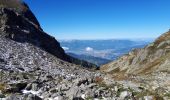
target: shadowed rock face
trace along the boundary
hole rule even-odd
[[[104,72],[109,72],[113,74],[118,73],[116,74],[121,73],[127,74],[140,75],[149,74],[155,72],[170,72],[170,31],[169,31],[165,33],[157,39],[155,41],[144,48],[142,49],[138,49],[134,50],[128,54],[123,56],[117,60],[106,65],[102,66],[101,70],[106,71]]]
[[[66,61],[88,67],[95,67],[95,65],[87,62],[76,59],[65,54],[64,50],[60,47],[60,45],[57,40],[53,37],[49,35],[42,30],[40,25],[36,18],[30,10],[26,4],[22,4],[28,9],[21,11],[23,10],[17,10],[13,8],[0,8],[0,24],[1,30],[0,28],[1,34],[0,32],[0,37],[8,38],[18,42],[25,43],[25,42],[30,43],[50,53],[58,58],[59,58]]]
[[[34,15],[32,14],[30,10],[26,10],[28,11],[21,13],[13,12],[15,11],[11,9],[1,8],[0,10],[1,16],[0,21],[1,19],[1,30],[5,32],[0,34],[2,35],[0,36],[4,37],[9,38],[15,41],[22,42],[28,42],[35,45],[58,57],[59,58],[64,60],[68,60],[68,56],[64,53],[64,51],[60,46],[60,45],[55,39],[55,38],[50,36],[44,32],[43,31],[40,26]]]

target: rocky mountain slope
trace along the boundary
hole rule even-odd
[[[80,100],[98,98],[110,98],[108,99],[116,98],[120,98],[120,95],[120,93],[115,90],[108,89],[108,87],[104,84],[102,82],[105,76],[99,72],[94,72],[87,68],[91,68],[94,66],[89,63],[84,62],[73,58],[65,54],[63,50],[55,39],[44,32],[41,28],[39,23],[26,4],[17,1],[17,5],[19,4],[21,7],[20,9],[12,4],[16,2],[10,3],[9,2],[14,0],[1,0],[0,3],[0,99],[5,100]],[[125,98],[125,96],[132,97],[131,95],[121,96],[121,98]],[[81,68],[81,65],[86,66]],[[24,11],[22,8],[24,6]],[[117,84],[113,86],[117,86]]]
[[[84,83],[94,79],[94,77],[98,75],[93,72],[88,71],[87,69],[83,69],[78,66],[64,61],[59,59],[43,50],[28,43],[20,43],[9,39],[1,38],[0,39],[0,72],[0,92],[1,90],[0,96],[2,92],[5,98],[7,96],[6,100],[18,100],[22,99],[31,100],[39,100],[47,98],[51,98],[60,97],[64,99],[66,97],[72,99],[77,96],[81,96],[83,93],[79,92],[78,86]],[[35,98],[33,97],[37,98],[39,99],[33,99]]]
[[[121,57],[117,60],[108,64],[104,65],[101,69],[107,72],[113,71],[114,73],[114,70],[119,73],[119,72],[123,72],[126,74],[132,74],[136,75],[143,74],[149,74],[155,72],[165,72],[169,73],[170,71],[170,35],[170,31],[168,31],[157,39],[155,41],[144,48],[142,49],[136,49],[131,52],[128,53],[128,54]]]
[[[42,49],[61,59],[72,63],[79,64],[83,66],[90,67],[96,67],[94,64],[88,63],[84,61],[79,61],[81,60],[76,59],[65,54],[64,50],[60,47],[60,45],[57,40],[53,37],[47,34],[41,29],[40,25],[37,20],[33,14],[29,9],[29,7],[25,4],[23,2],[22,6],[24,7],[20,8],[16,8],[12,7],[12,8],[5,7],[1,7],[0,12],[1,15],[0,16],[1,24],[0,22],[1,32],[0,37],[10,38],[11,39],[18,42],[23,43],[29,43]]]
[[[14,41],[10,39],[4,38],[0,38],[0,95],[0,99],[5,100],[86,100],[101,99],[112,100],[116,99],[120,100],[124,98],[133,98],[132,93],[129,88],[106,78],[104,75],[99,72],[94,72],[83,68],[83,67],[73,64],[66,62],[43,50],[29,43],[22,43]],[[106,85],[105,81],[106,82],[110,85]]]
[[[71,63],[69,62],[80,63],[84,63],[81,61],[67,56],[61,48],[58,42],[52,37],[47,34],[41,29],[40,25],[26,4],[18,2],[20,8],[13,5],[11,7],[11,3],[6,4],[7,0],[1,0],[0,3],[0,99],[5,100],[97,100],[101,99],[106,100],[125,100],[146,99],[144,100],[152,99],[161,100],[163,99],[168,100],[169,94],[164,88],[160,93],[148,90],[147,86],[142,86],[130,82],[125,80],[121,81],[117,81],[115,80],[107,74],[104,74],[98,71],[91,70],[85,67]],[[91,66],[88,64],[81,64],[84,65]],[[10,0],[8,1],[14,1]],[[24,10],[22,8],[23,6]]]
[[[164,90],[166,90],[170,91],[170,31],[168,31],[155,40],[155,41],[144,48],[142,49],[136,49],[121,57],[115,61],[112,62],[108,64],[102,66],[101,69],[104,72],[108,73],[114,77],[118,79],[124,79],[136,81],[136,82],[141,83],[141,82],[149,84],[151,89],[155,90],[157,88],[167,88]]]

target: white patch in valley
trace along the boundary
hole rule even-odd
[[[85,50],[85,51],[89,52],[94,50],[94,49],[90,47],[86,47]]]

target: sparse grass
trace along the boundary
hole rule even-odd
[[[166,40],[169,39],[170,35],[169,37],[170,31],[167,32],[159,38],[157,39],[155,43],[157,44],[161,43],[161,42]]]
[[[154,100],[164,100],[164,98],[158,95],[155,95],[154,98]]]
[[[95,98],[91,97],[88,97],[84,100],[93,100]]]
[[[135,97],[138,98],[145,97],[143,96],[153,95],[153,93],[147,90],[143,90],[142,92],[134,92]]]
[[[6,77],[5,73],[2,71],[0,71],[0,82],[2,82],[3,78]]]
[[[63,79],[62,77],[58,77],[58,83],[60,83],[64,80]]]
[[[0,91],[2,91],[2,93],[5,89],[6,85],[4,83],[0,83]]]
[[[109,74],[113,74],[119,72],[120,72],[120,68],[119,67],[115,69],[110,72],[109,73]]]
[[[158,65],[162,63],[168,58],[170,58],[170,53],[165,54],[167,55],[161,57],[157,59],[151,63],[145,65],[145,68],[138,73],[139,74],[147,74],[145,73],[149,74],[150,74],[150,73],[152,70],[154,68]]]
[[[126,80],[130,77],[126,76],[125,77],[125,72],[127,72],[127,69],[122,70],[121,71],[119,67],[116,68],[108,73],[114,76],[113,77],[115,80]],[[114,74],[115,74],[116,75],[114,75]]]
[[[165,100],[162,98],[166,95],[162,95],[157,92],[157,91],[145,89],[146,90],[144,90],[140,92],[133,92],[134,95],[137,99],[142,98],[145,96],[153,96],[153,100]],[[169,94],[169,96],[170,96],[170,95]]]
[[[170,93],[165,93],[164,96],[170,97]]]
[[[131,65],[135,56],[132,57],[132,55],[129,59],[129,65]]]
[[[158,59],[153,62],[146,65],[144,66],[146,66],[143,70],[138,73],[140,74],[145,74],[150,71],[153,71],[150,69],[152,69],[156,66],[162,62],[160,61],[162,60]]]

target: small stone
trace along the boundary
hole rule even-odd
[[[5,95],[0,93],[0,98],[5,98]]]
[[[120,98],[123,99],[130,96],[130,93],[128,91],[124,91],[120,93]]]
[[[144,100],[153,100],[154,99],[153,96],[144,96]]]

